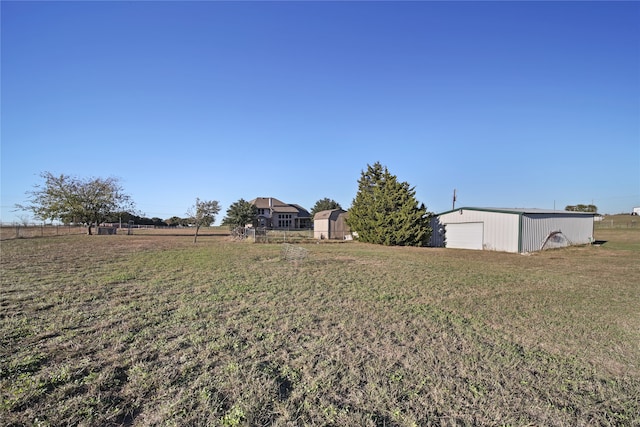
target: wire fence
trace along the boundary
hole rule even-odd
[[[313,229],[273,229],[251,228],[245,228],[245,238],[257,243],[298,243],[314,241]]]
[[[284,243],[282,246],[281,256],[283,260],[290,261],[296,264],[303,260],[307,258],[309,252],[308,249],[288,243]]]
[[[635,215],[629,215],[625,217],[619,217],[609,218],[605,217],[601,220],[595,221],[594,224],[594,229],[609,229],[632,228],[636,228],[640,227],[640,217]]]
[[[45,224],[37,225],[28,225],[14,224],[10,225],[2,224],[0,227],[0,240],[8,240],[24,238],[50,237],[57,236],[74,235],[87,234],[87,227],[82,225],[49,225]]]
[[[0,227],[0,240],[6,240],[61,236],[88,234],[87,226],[81,225],[23,224],[13,223],[2,223]],[[216,227],[214,231],[218,234],[229,234],[233,237],[241,239],[248,239],[257,243],[300,243],[314,241],[313,229],[268,229],[242,228],[241,235],[236,236],[237,232],[232,232],[225,228]],[[178,228],[131,225],[120,228],[116,227],[102,226],[94,229],[94,234],[128,234],[139,233],[169,232],[174,233],[192,233],[193,229],[189,227]]]
[[[5,223],[0,225],[0,240],[76,235],[87,234],[87,227],[82,225],[22,224],[9,224]],[[237,238],[245,238],[257,243],[299,243],[315,241],[313,229],[273,229],[269,230],[263,229],[248,228],[243,230],[243,235]],[[627,216],[629,217],[609,219],[605,218],[594,223],[594,229],[631,229],[640,228],[640,216]],[[124,226],[117,234],[134,231],[130,228],[140,229],[170,229],[166,227],[142,226],[132,226],[131,228]],[[188,227],[184,231],[191,231]]]

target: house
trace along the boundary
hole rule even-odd
[[[309,212],[298,204],[287,204],[273,197],[259,197],[250,201],[257,209],[258,213],[256,222],[253,226],[275,229],[307,229],[311,228],[311,216]]]
[[[432,220],[433,231],[430,246],[483,250],[491,250],[518,253],[527,253],[552,248],[591,243],[593,241],[594,213],[531,209],[489,208],[465,207],[437,214]]]
[[[339,240],[349,239],[351,235],[349,227],[346,222],[347,212],[341,209],[333,209],[317,212],[314,216],[314,238],[321,240],[324,239],[341,239]]]

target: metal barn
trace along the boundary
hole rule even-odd
[[[500,251],[518,253],[527,253],[552,248],[591,243],[593,241],[594,213],[573,212],[537,209],[515,209],[463,207],[437,215],[432,221],[433,231],[431,245],[440,247]]]
[[[314,216],[314,238],[319,239],[347,239],[350,235],[350,231],[346,221],[347,212],[341,209],[334,209],[317,212]]]

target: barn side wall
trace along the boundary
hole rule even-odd
[[[430,224],[432,231],[429,243],[429,247],[445,247],[445,230],[444,225],[441,221],[441,216],[433,216],[430,220]]]
[[[482,247],[486,250],[490,250],[510,252],[518,252],[519,230],[519,214],[496,212],[465,209],[461,209],[438,216],[439,222],[444,225],[445,233],[444,238],[446,247],[446,224],[463,223],[482,222],[484,227]]]
[[[587,215],[553,214],[524,214],[522,220],[522,245],[521,252],[532,252],[540,250],[549,234],[553,232],[560,231],[569,241],[571,245],[588,244],[593,240],[593,216]]]
[[[314,239],[329,239],[329,218],[322,218],[324,219],[314,220]]]
[[[330,239],[337,239],[344,240],[346,235],[349,234],[349,229],[346,223],[344,214],[338,214],[331,224],[331,228]]]

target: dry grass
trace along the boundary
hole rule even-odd
[[[358,425],[369,426],[454,425],[638,425],[640,421],[640,233],[598,235],[598,239],[609,240],[604,246],[561,249],[527,256],[488,252],[383,247],[354,243],[304,245],[308,255],[294,264],[283,259],[281,245],[237,243],[209,232],[194,245],[188,235],[76,236],[2,242],[0,315],[0,418],[5,425]]]

